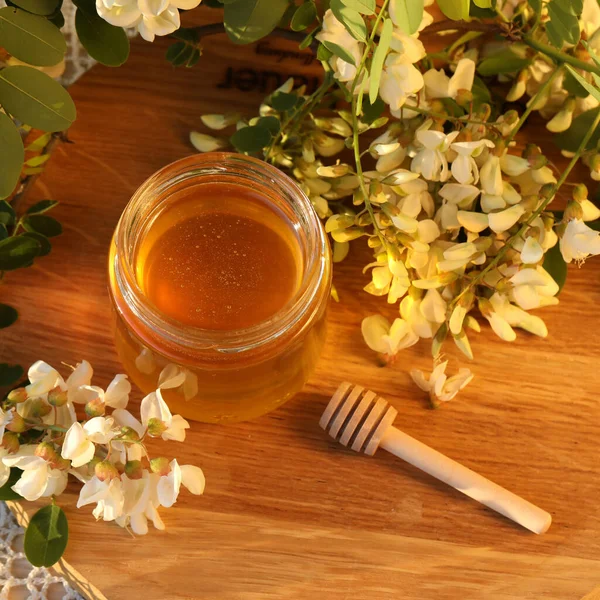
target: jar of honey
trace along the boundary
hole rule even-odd
[[[208,422],[233,422],[253,418],[277,408],[301,389],[314,368],[325,340],[325,317],[331,283],[330,245],[309,199],[289,177],[263,161],[237,154],[207,153],[179,160],[155,173],[136,191],[123,213],[114,234],[109,259],[110,294],[114,306],[116,347],[121,361],[134,383],[146,394],[160,387],[172,411],[190,419]]]

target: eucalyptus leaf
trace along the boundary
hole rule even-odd
[[[559,294],[562,289],[566,281],[567,273],[567,265],[562,256],[560,249],[559,244],[557,243],[545,253],[544,258],[543,267],[551,276],[558,285],[559,287]]]
[[[75,119],[76,115],[75,105],[69,95],[63,87],[53,79],[44,73],[30,66],[8,66],[0,71],[0,104],[12,115],[24,123],[38,129],[45,131],[60,131],[68,128]]]
[[[10,237],[0,241],[0,271],[12,270],[26,266],[39,254],[41,247],[38,241],[34,239],[19,236],[17,237]]]
[[[31,564],[37,567],[50,567],[60,560],[66,548],[68,540],[68,523],[64,511],[59,507],[53,504],[45,507],[36,512],[32,518],[26,530],[24,540],[24,550],[27,558]]]
[[[15,5],[22,9],[34,14],[46,16],[52,15],[61,6],[59,0],[11,0],[11,4]]]
[[[51,251],[51,244],[47,237],[39,233],[31,231],[32,232],[25,232],[21,234],[21,237],[25,237],[30,238],[38,242],[40,246],[40,249],[37,256],[44,256],[48,255]]]
[[[467,20],[469,17],[469,0],[437,0],[437,3],[440,9],[445,16],[452,20]]]
[[[283,92],[280,91],[273,94],[271,98],[271,104],[274,109],[278,111],[286,111],[290,110],[296,106],[298,102],[299,98],[296,94]]]
[[[0,387],[2,387],[14,384],[16,382],[23,376],[24,372],[21,366],[19,365],[4,363],[0,363]],[[0,498],[1,500],[8,499],[14,499],[12,498]]]
[[[226,4],[224,8],[224,23],[227,34],[232,41],[237,44],[246,44],[254,42],[270,34],[283,16],[288,6],[288,0],[238,0],[232,4]]]
[[[328,41],[322,41],[321,44],[334,55],[340,58],[344,61],[356,66],[355,58],[343,47],[335,43]]]
[[[94,1],[78,0],[78,6],[75,17],[75,26],[79,40],[92,58],[107,66],[116,67],[125,63],[129,55],[130,46],[129,41],[124,29],[110,24],[97,14]]]
[[[27,215],[40,214],[44,213],[58,205],[58,202],[54,200],[41,200],[30,207],[26,212]]]
[[[355,10],[362,14],[368,15],[372,15],[375,13],[376,5],[376,0],[343,0],[343,4],[347,7]]]
[[[6,198],[12,193],[19,180],[24,158],[24,149],[21,136],[16,126],[10,118],[5,114],[0,111],[0,198]]]
[[[553,136],[554,141],[560,149],[572,152],[576,152],[583,138],[593,125],[600,108],[594,108],[579,115],[573,120],[571,126],[566,131]],[[600,140],[600,125],[592,135],[589,141],[586,149],[594,149]]]
[[[271,133],[267,128],[256,125],[242,128],[237,131],[231,136],[230,141],[231,143],[238,151],[251,153],[260,151],[270,143],[271,139]]]
[[[0,9],[0,45],[16,58],[31,65],[40,66],[52,66],[62,61],[66,52],[67,47],[65,39],[58,28],[42,16],[32,14],[20,9],[6,6]]]
[[[337,20],[343,24],[346,29],[353,37],[359,41],[365,42],[367,32],[364,20],[360,13],[355,9],[347,7],[343,2],[343,0],[331,0],[330,7]]]
[[[377,100],[381,76],[385,59],[389,49],[393,33],[393,23],[391,19],[387,18],[384,22],[381,32],[379,43],[375,50],[372,62],[369,83],[369,99],[372,105]]]
[[[482,76],[489,76],[518,71],[522,69],[531,63],[531,59],[519,57],[512,50],[507,49],[482,60],[477,67],[477,72]]]
[[[424,4],[423,0],[391,0],[390,7],[394,14],[395,20],[398,24],[399,28],[409,35],[416,33],[422,20],[424,8]]]
[[[9,305],[0,303],[0,329],[8,327],[14,323],[18,317],[18,311]]]
[[[60,235],[62,232],[62,226],[55,218],[42,214],[32,214],[27,216],[23,219],[22,224],[26,231],[39,233],[47,237],[54,237]]]
[[[5,200],[0,200],[0,222],[4,224],[9,227],[14,225],[16,218],[14,210],[10,204]]]
[[[296,9],[291,20],[290,26],[293,31],[302,31],[313,23],[317,16],[317,10],[315,4],[310,0],[305,2]]]
[[[18,493],[11,489],[20,478],[23,472],[22,470],[15,467],[10,469],[10,473],[8,479],[4,485],[0,487],[0,501],[13,500],[20,500],[23,498]],[[3,367],[8,367],[9,369],[13,369],[13,375],[20,370],[20,374],[12,381],[9,383],[13,383],[21,377],[23,373],[23,369],[18,365],[12,365],[0,364],[0,385],[6,385],[2,384],[3,378]]]

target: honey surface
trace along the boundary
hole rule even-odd
[[[299,243],[289,222],[252,191],[241,186],[215,183],[198,186],[174,202],[157,217],[142,242],[137,261],[138,282],[149,300],[162,312],[181,323],[211,330],[234,330],[253,326],[271,317],[288,302],[296,291],[301,275]]]

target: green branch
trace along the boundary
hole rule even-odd
[[[522,42],[541,53],[553,59],[558,65],[569,64],[576,68],[596,74],[600,76],[600,69],[597,65],[588,63],[573,56],[563,53],[548,45],[535,40],[529,36],[523,36]]]

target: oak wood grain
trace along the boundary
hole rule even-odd
[[[522,332],[515,343],[500,342],[487,327],[472,339],[475,379],[456,399],[434,412],[409,377],[410,368],[430,368],[430,348],[425,342],[402,352],[394,367],[380,368],[362,341],[359,324],[365,316],[379,311],[393,318],[396,309],[360,291],[369,278],[360,271],[369,256],[359,243],[333,274],[342,301],[330,307],[328,342],[316,373],[303,392],[279,410],[255,421],[227,427],[193,424],[186,444],[161,450],[203,467],[207,480],[206,494],[198,499],[183,492],[175,508],[162,512],[168,529],[137,539],[113,524],[94,523],[90,507],[75,509],[78,486],[72,484],[61,500],[69,519],[71,533],[66,565],[93,586],[83,593],[94,597],[94,586],[107,598],[234,600],[289,599],[359,600],[418,599],[579,599],[600,583],[600,469],[597,450],[600,433],[598,390],[600,262],[592,260],[581,269],[571,266],[559,306],[540,310],[552,333],[545,341]],[[201,63],[193,70],[173,69],[164,59],[165,39],[151,45],[136,39],[127,66],[113,70],[98,65],[71,88],[79,115],[70,135],[73,145],[60,144],[44,175],[32,186],[30,202],[46,197],[61,200],[56,212],[65,227],[51,254],[30,269],[10,274],[0,289],[0,300],[17,304],[21,319],[0,336],[0,360],[29,364],[40,357],[55,365],[87,359],[95,366],[97,383],[104,386],[120,368],[112,343],[106,273],[108,243],[121,212],[135,188],[159,167],[193,152],[188,140],[189,129],[200,128],[200,114],[234,108],[253,115],[266,89],[290,72],[312,78],[317,71],[303,59],[272,54],[279,48],[295,49],[282,41],[263,41],[262,53],[228,44],[222,35],[207,38]],[[383,452],[370,459],[341,448],[318,427],[319,415],[342,380],[358,382],[384,396],[399,411],[398,428],[551,512],[554,524],[546,535],[536,536]],[[548,140],[545,129],[530,126],[525,139]],[[448,353],[453,369],[464,359],[451,348]],[[197,18],[211,21],[211,9],[202,9]],[[229,67],[235,85],[226,88]]]

